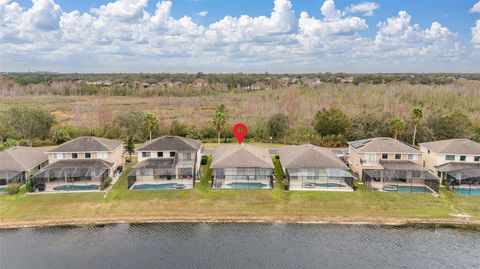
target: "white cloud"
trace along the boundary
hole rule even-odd
[[[336,8],[334,0],[326,0],[319,7],[322,17],[316,18],[303,11],[297,16],[290,0],[274,0],[271,14],[263,16],[226,16],[208,25],[197,24],[188,16],[172,17],[173,1],[156,1],[153,11],[148,11],[148,1],[120,0],[108,3],[83,13],[77,10],[66,12],[52,0],[34,0],[31,8],[24,8],[19,4],[10,0],[0,0],[0,56],[3,68],[10,70],[26,70],[26,67],[39,70],[96,72],[135,71],[151,72],[164,71],[176,72],[197,71],[262,71],[292,72],[315,71],[349,71],[366,72],[370,66],[374,71],[387,71],[402,67],[409,63],[414,68],[419,68],[421,61],[428,62],[426,68],[432,68],[433,62],[446,60],[442,67],[460,66],[468,68],[468,64],[452,65],[462,59],[470,59],[476,71],[480,71],[473,56],[460,57],[465,48],[459,43],[455,34],[438,22],[433,22],[426,30],[414,23],[410,15],[404,11],[377,24],[378,29],[373,39],[365,33],[369,26],[363,17],[373,10],[366,7],[365,3],[350,6],[343,12]],[[480,22],[472,29],[472,47],[480,48]]]
[[[363,13],[363,16],[372,16],[374,11],[375,10],[379,8],[381,6],[377,3],[373,2],[364,2],[357,4],[353,4],[346,8],[345,11],[345,12],[350,13]]]
[[[471,28],[472,38],[471,42],[472,42],[473,47],[477,49],[480,49],[480,20],[477,20],[475,26]]]
[[[480,1],[475,4],[474,5],[470,10],[471,13],[480,13]]]
[[[91,10],[92,13],[98,15],[107,19],[112,19],[126,22],[139,19],[143,17],[144,13],[144,9],[148,6],[148,0],[117,0],[117,1],[109,3],[105,5],[100,6],[99,8],[95,8]]]
[[[199,12],[198,11],[197,15],[203,17],[207,16],[208,12],[207,10],[203,10]]]

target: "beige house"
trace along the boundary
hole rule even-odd
[[[385,137],[367,139],[349,142],[349,152],[348,163],[353,172],[357,173],[359,177],[368,188],[372,190],[390,192],[432,193],[438,193],[439,185],[439,181],[424,168],[420,165],[422,161],[422,157],[420,151],[406,144],[394,139]]]
[[[194,183],[200,169],[201,155],[203,147],[200,141],[178,136],[164,136],[145,142],[141,147],[136,150],[138,157],[138,162],[129,175],[129,189],[168,189],[193,188]]]
[[[377,169],[382,168],[380,161],[384,160],[409,161],[418,164],[422,164],[422,156],[420,151],[406,144],[392,138],[386,137],[380,137],[376,138],[366,139],[349,142],[348,155],[348,163],[351,169],[354,173],[358,174],[359,178],[363,176],[362,171],[365,169]]]
[[[468,139],[450,139],[439,141],[420,143],[420,150],[423,155],[423,166],[436,176],[442,180],[446,179],[448,174],[452,174],[460,172],[463,170],[475,170],[480,171],[480,144]]]
[[[289,190],[317,190],[340,191],[353,191],[353,176],[349,173],[347,165],[332,151],[329,149],[307,144],[309,145],[288,146],[278,149],[278,152],[287,181],[288,179]]]
[[[38,148],[17,146],[8,149],[4,151],[0,152],[0,187],[7,184],[14,183],[24,184],[36,172],[48,164],[48,160],[47,156],[43,150]]]
[[[88,190],[98,190],[103,181],[109,177],[113,177],[122,170],[123,164],[123,155],[124,147],[121,141],[95,137],[86,136],[76,138],[65,143],[47,152],[49,162],[48,166],[42,169],[33,176],[37,187],[39,191],[62,191],[71,190],[75,191]]]
[[[213,172],[212,188],[217,188],[228,189],[269,189],[273,188],[273,170],[274,166],[269,152],[266,148],[262,148],[244,144],[228,146],[216,149],[213,158],[211,165]]]

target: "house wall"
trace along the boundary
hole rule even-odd
[[[383,152],[371,152],[375,154],[375,161],[371,163],[367,163],[365,162],[367,154],[371,154],[364,152],[359,152],[351,146],[349,146],[349,155],[348,162],[350,167],[354,173],[358,174],[359,178],[362,178],[362,171],[365,169],[382,169],[380,162],[382,159],[382,153],[388,153],[388,159],[383,160],[396,160],[395,157],[396,154],[401,154],[401,160],[409,160],[408,155],[413,154],[417,156],[417,160],[411,160],[415,163],[421,165],[422,163],[422,154],[413,152],[411,153],[405,153]]]
[[[175,155],[178,161],[177,162],[179,165],[182,160],[186,160],[186,157],[189,152],[191,155],[191,160],[193,163],[193,168],[192,166],[194,178],[195,177],[196,177],[200,169],[201,157],[201,151],[200,149],[197,151],[192,150],[190,151],[178,151],[174,150],[164,151],[138,151],[138,162],[139,162],[152,158],[173,158],[169,156],[171,152],[175,152]],[[179,166],[176,170],[176,175],[177,179],[179,177],[178,172],[182,168],[180,164]],[[149,152],[151,156],[147,157],[143,157],[143,152]],[[163,153],[163,157],[158,157],[158,152],[162,152]]]
[[[480,163],[480,162],[474,162],[475,156],[480,156],[480,153],[476,155],[472,154],[457,154],[439,153],[429,149],[424,146],[420,146],[420,150],[423,155],[423,161],[422,166],[429,170],[432,174],[439,178],[442,177],[438,174],[438,170],[434,167],[436,166],[451,162],[460,162],[460,156],[466,156],[466,160],[463,162],[470,163]],[[455,160],[449,161],[446,160],[446,155],[455,155]]]
[[[107,157],[102,160],[104,160],[108,162],[114,163],[113,171],[114,170],[119,166],[123,166],[123,153],[124,149],[123,147],[123,143],[120,145],[114,150],[110,152],[107,152]],[[74,159],[72,157],[73,153],[77,153],[78,157],[77,159],[85,159],[85,153],[89,153],[91,154],[91,158],[89,159],[100,159],[98,154],[102,152],[90,151],[85,151],[83,152],[72,152],[62,153],[60,154],[65,154],[65,160],[70,160]],[[51,152],[53,153],[48,153],[48,160],[49,164],[56,163],[54,162],[58,161],[54,156],[59,153],[55,153]]]

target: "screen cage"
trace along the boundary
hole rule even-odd
[[[427,171],[421,170],[397,170],[375,169],[367,169],[363,171],[362,180],[368,189],[377,191],[394,192],[419,193],[438,193],[439,189],[439,180]]]
[[[446,177],[443,182],[444,185],[448,186],[450,190],[458,194],[463,195],[480,195],[480,169],[473,168],[471,169],[465,169],[447,172]]]
[[[273,188],[273,174],[272,169],[268,168],[248,168],[239,167],[235,168],[214,168],[213,173],[212,188],[233,188],[252,189]]]
[[[354,177],[348,171],[341,169],[334,168],[316,169],[311,169],[287,168],[285,172],[289,185],[289,189],[350,189],[354,189],[353,181]]]

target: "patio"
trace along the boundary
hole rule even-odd
[[[135,165],[128,176],[128,189],[176,189],[182,188],[183,189],[192,189],[194,184],[194,162],[186,162],[184,161],[178,164],[174,158],[152,158],[143,161]],[[167,188],[166,184],[170,184],[172,188]],[[146,186],[148,187],[141,187]]]
[[[293,190],[336,191],[345,191],[347,192],[354,191],[353,186],[353,181],[354,177],[348,172],[344,170],[335,168],[329,169],[296,169],[290,168],[286,170],[286,177],[289,183],[289,190]]]
[[[221,189],[269,189],[273,188],[273,175],[271,169],[253,168],[217,168],[213,169],[213,173],[212,188]]]

